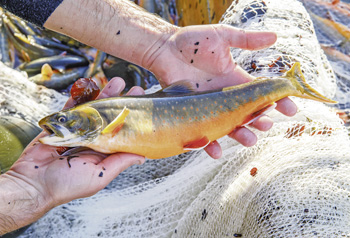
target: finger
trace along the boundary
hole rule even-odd
[[[204,149],[207,153],[210,156],[214,159],[219,159],[222,155],[222,150],[220,144],[216,141],[211,142],[208,146],[207,145]]]
[[[297,107],[296,105],[291,99],[287,98],[284,98],[278,101],[277,102],[276,110],[277,110],[287,116],[293,116],[295,115],[297,111]]]
[[[102,169],[103,176],[107,181],[111,181],[123,171],[131,166],[136,164],[140,165],[144,163],[145,161],[145,157],[139,155],[127,153],[117,153],[109,156],[99,163],[99,167],[100,165]]]
[[[119,96],[122,91],[123,91],[125,87],[125,83],[123,79],[119,77],[115,77],[113,78],[112,78],[102,91],[101,91],[99,95],[96,99],[100,99],[105,98]]]
[[[133,95],[144,95],[145,93],[144,89],[138,86],[135,86],[133,87],[125,94],[130,96]]]
[[[251,125],[252,126],[261,131],[268,131],[273,125],[273,120],[269,117],[265,115],[266,116],[263,116],[255,120]]]
[[[247,31],[230,26],[226,25],[222,25],[224,26],[220,29],[223,31],[223,35],[225,38],[229,43],[231,47],[235,47],[250,50],[256,50],[265,48],[270,46],[276,42],[277,38],[277,37],[276,33],[272,32],[252,31]]]
[[[118,77],[113,77],[115,78],[112,78],[102,91],[101,91],[99,95],[96,99],[100,99],[110,97],[117,96],[122,92],[125,87],[125,83],[123,79]],[[75,101],[71,98],[70,96],[63,108],[64,109],[70,108],[76,105]]]
[[[229,138],[230,137],[236,140],[243,145],[247,147],[249,147],[255,145],[257,141],[257,137],[256,136],[253,132],[248,129],[244,127],[241,127],[229,134]]]

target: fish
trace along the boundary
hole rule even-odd
[[[93,62],[94,63],[91,63],[88,70],[87,71],[84,76],[85,78],[92,77],[94,76],[100,72],[102,72],[102,65],[105,60],[106,60],[107,56],[108,55],[104,52],[99,50],[97,50],[95,58]]]
[[[4,28],[2,19],[0,19],[0,60],[6,65],[10,67],[14,66],[13,65],[13,61],[12,63],[10,56],[9,44],[6,33]]]
[[[105,61],[106,63],[102,65],[102,70],[107,79],[109,79],[109,80],[114,77],[120,77],[124,79],[126,84],[125,89],[124,87],[124,92],[129,90],[134,86],[139,86],[145,88],[146,83],[145,79],[146,81],[149,77],[148,74],[145,70],[138,66],[129,62],[116,58],[112,56],[108,56],[107,60]]]
[[[345,5],[339,2],[335,3],[327,2],[329,1],[319,0],[300,0],[303,4],[308,12],[310,12],[323,18],[326,18],[342,24],[348,27],[350,27],[350,10],[346,9]]]
[[[344,53],[349,54],[350,52],[350,29],[344,25],[325,18],[320,17],[310,12],[310,16],[316,29],[318,34],[317,33],[320,43],[321,43],[335,46]],[[324,37],[325,39],[322,38]]]
[[[74,55],[56,55],[54,56],[44,57],[34,60],[30,62],[26,62],[20,65],[18,68],[23,71],[27,72],[27,74],[31,76],[40,73],[41,69],[44,64],[49,64],[52,68],[57,70],[61,72],[70,68],[88,66],[89,62],[86,58]]]
[[[62,90],[66,88],[70,85],[72,84],[80,78],[83,77],[88,68],[88,66],[84,66],[63,70],[65,71],[59,72],[54,72],[49,64],[44,64],[41,69],[41,73],[36,75],[29,78],[29,80],[39,85],[42,85],[48,88],[54,89],[57,90]]]
[[[236,129],[251,122],[265,113],[273,106],[274,102],[288,96],[295,96],[327,103],[337,103],[323,96],[307,84],[300,68],[300,63],[296,62],[288,72],[281,76],[272,78],[260,77],[251,82],[217,90],[201,92],[194,92],[189,81],[181,81],[153,94],[137,96],[114,97],[92,101],[47,116],[39,121],[39,126],[49,134],[39,139],[41,143],[54,146],[77,147],[86,147],[104,153],[127,152],[142,155],[151,159],[158,159],[172,156],[204,148],[210,143],[230,133]]]
[[[332,47],[325,45],[321,44],[321,47],[329,60],[332,61],[343,61],[345,63],[349,63],[350,65],[350,56],[343,53],[339,51]]]
[[[8,19],[7,18],[3,18],[6,33],[9,39],[13,44],[18,51],[22,53],[22,59],[23,57],[25,61],[29,61],[37,59],[42,57],[46,57],[56,55],[62,53],[62,52],[56,49],[48,48],[44,46],[40,45],[35,42],[34,42],[29,39],[17,29],[15,25]]]
[[[176,6],[179,17],[178,25],[181,26],[195,25],[202,24],[208,24],[210,23],[210,19],[208,9],[208,2],[206,1],[190,0],[179,0],[177,1],[176,2]]]

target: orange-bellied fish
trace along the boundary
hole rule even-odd
[[[211,142],[230,133],[236,128],[250,122],[268,108],[276,101],[287,96],[295,96],[330,103],[337,103],[321,95],[307,84],[301,72],[299,63],[295,63],[292,68],[283,76],[272,78],[260,78],[251,82],[214,91],[200,92],[189,91],[185,83],[175,84],[152,95],[116,97],[93,101],[52,114],[40,120],[39,125],[51,135],[39,139],[41,143],[57,146],[66,146],[70,147],[83,146],[103,153],[128,152],[142,155],[152,159],[168,157],[189,151],[203,148]]]
[[[315,27],[323,37],[326,37],[327,41],[330,42],[336,46],[340,48],[348,54],[350,51],[350,29],[344,25],[325,18],[320,17],[310,12],[310,16],[312,20]]]

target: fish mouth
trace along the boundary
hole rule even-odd
[[[59,137],[64,138],[64,136],[59,129],[59,126],[47,124],[48,123],[44,123],[40,121],[39,124],[39,125],[43,130],[49,134],[49,137],[53,137],[55,136]]]

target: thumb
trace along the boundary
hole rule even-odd
[[[223,25],[225,26],[219,29],[223,31],[222,34],[231,47],[240,48],[250,50],[257,50],[269,47],[270,46],[276,42],[277,38],[277,37],[276,33],[272,32],[254,31],[247,31],[230,26],[226,25]]]
[[[103,176],[105,180],[110,181],[111,181],[116,177],[122,172],[131,166],[137,164],[142,165],[145,161],[145,157],[139,155],[127,153],[117,153],[109,156],[100,162],[99,165],[103,168],[99,176],[101,177]]]

